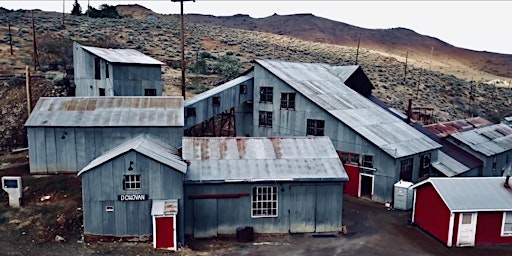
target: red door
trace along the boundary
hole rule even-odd
[[[156,248],[174,248],[175,246],[174,237],[175,239],[174,218],[175,217],[156,217]]]
[[[358,166],[348,165],[344,165],[344,167],[349,178],[349,181],[344,183],[344,193],[354,197],[358,197],[359,183],[359,168]]]

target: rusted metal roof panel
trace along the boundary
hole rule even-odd
[[[155,59],[133,49],[111,49],[95,47],[87,46],[80,46],[84,49],[92,54],[97,56],[111,63],[135,64],[144,65],[163,65],[165,64]]]
[[[257,63],[275,75],[309,99],[328,112],[362,136],[392,156],[398,158],[440,148],[439,144],[380,107],[344,84],[344,80],[338,76],[344,67],[332,66],[325,64],[288,62],[269,60],[257,60]],[[347,66],[348,73],[352,70],[356,71],[353,66]]]
[[[475,117],[471,118],[452,121],[427,125],[424,127],[440,138],[442,138],[454,133],[471,130],[477,128],[493,125],[493,123],[487,120],[480,117]]]
[[[106,152],[92,161],[79,172],[78,176],[110,160],[131,150],[135,151],[181,172],[186,174],[187,168],[186,164],[179,155],[178,150],[167,144],[162,142],[158,139],[148,135],[141,135],[124,143]]]
[[[512,150],[512,128],[504,124],[496,124],[494,125],[480,128],[468,131],[456,133],[450,135],[468,146],[477,152],[479,152],[487,156],[491,156],[497,154],[511,150]]]
[[[183,99],[181,96],[161,96],[157,97],[41,97],[30,115],[25,125],[31,127],[35,126],[58,127],[118,127],[122,126],[139,127],[159,126],[176,127],[184,126]]]
[[[190,162],[186,180],[190,182],[243,182],[289,180],[302,180],[306,181],[333,180],[343,181],[349,179],[330,139],[326,137],[298,137],[278,138],[238,137],[206,138],[184,137],[182,145],[183,159]]]
[[[431,183],[451,211],[461,212],[484,211],[512,211],[512,189],[504,188],[505,177],[471,177],[467,178],[461,177],[455,178],[430,178],[415,185],[411,188],[417,188],[426,184]]]

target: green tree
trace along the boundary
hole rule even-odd
[[[71,14],[72,15],[80,16],[82,13],[82,9],[79,3],[78,4],[78,0],[75,0],[75,2],[72,9]]]
[[[220,58],[219,58],[216,64],[214,69],[216,73],[220,74],[223,78],[223,79],[228,80],[232,79],[238,76],[239,75],[239,71],[241,67],[241,64],[239,60],[233,57],[226,55]]]

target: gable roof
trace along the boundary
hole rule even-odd
[[[231,182],[242,181],[246,182],[291,180],[298,181],[320,181],[324,180],[335,181],[347,181],[348,177],[330,139],[326,137],[311,137],[266,138],[256,137],[234,137],[211,138],[184,137],[182,145],[183,158],[190,163],[186,177],[187,182]]]
[[[128,126],[133,127],[166,126],[170,127],[175,126],[180,127],[184,126],[183,99],[181,96],[126,97],[117,97],[43,97],[39,99],[34,109],[27,120],[24,126],[31,127],[37,126],[46,127],[113,127]]]
[[[456,212],[487,211],[512,211],[512,189],[508,189],[504,187],[506,177],[459,177],[457,178],[430,178],[412,186],[415,189],[429,183],[433,186],[446,205],[450,210]]]
[[[137,152],[165,165],[175,169],[183,173],[187,172],[187,165],[179,155],[178,150],[167,144],[162,142],[156,138],[148,135],[140,135],[106,152],[93,160],[78,173],[78,176],[107,162],[118,156],[128,152],[132,150]]]
[[[79,45],[80,47],[94,55],[103,59],[111,63],[133,64],[146,65],[163,65],[165,64],[155,59],[133,49],[119,49],[103,48],[88,46]]]
[[[512,127],[510,127],[505,124],[500,123],[490,126],[480,128],[468,131],[451,134],[452,137],[463,143],[475,151],[483,154],[487,156],[490,156],[512,150]]]
[[[257,60],[256,62],[323,109],[388,154],[395,158],[399,158],[440,148],[442,146],[358,93],[346,86],[342,78],[337,75],[341,67],[324,64],[287,62],[271,60]],[[349,66],[349,70],[353,70],[353,66]]]

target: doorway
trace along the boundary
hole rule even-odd
[[[372,199],[373,195],[374,185],[374,175],[360,173],[360,190],[359,197],[365,198]]]
[[[461,247],[466,246],[474,246],[475,242],[476,226],[477,217],[477,213],[461,213],[459,216],[459,229],[457,242],[457,246]]]

